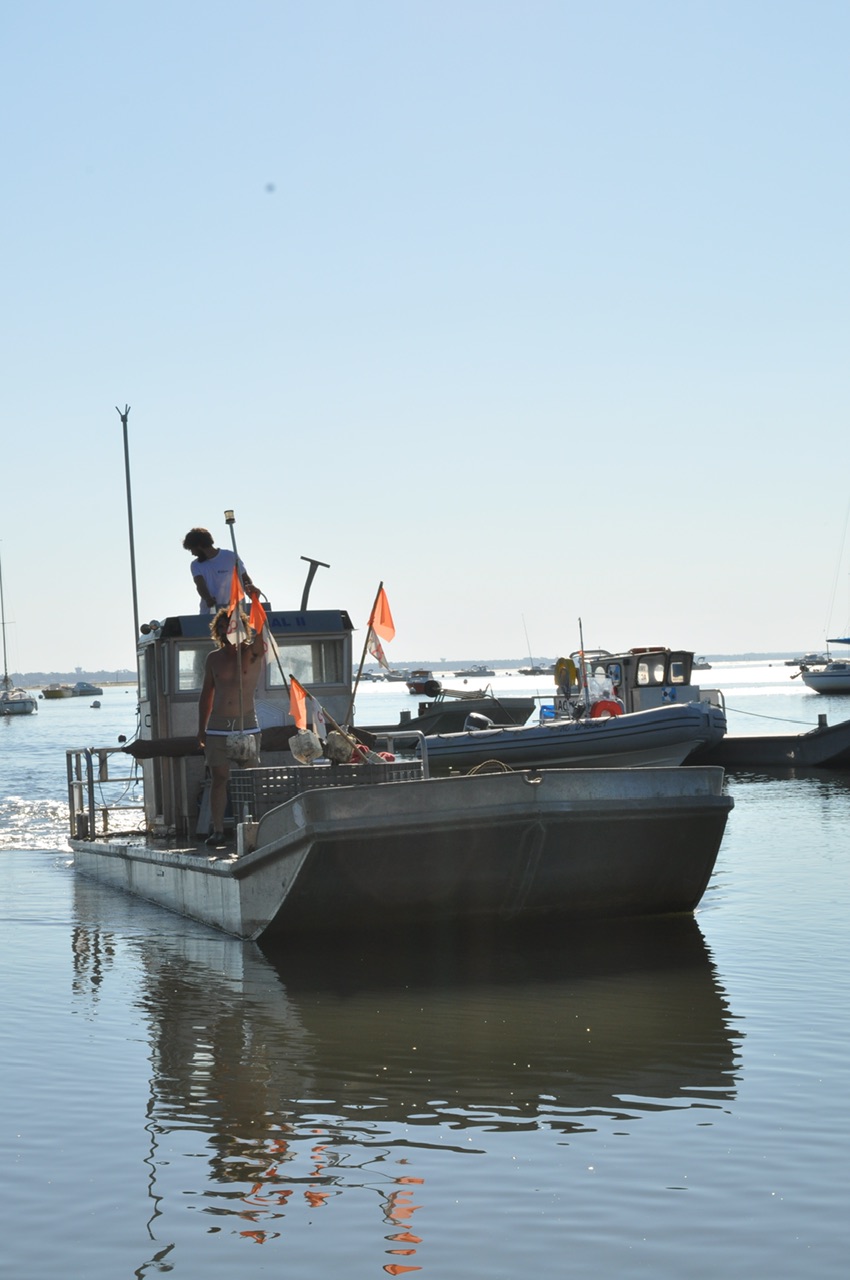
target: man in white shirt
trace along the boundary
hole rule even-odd
[[[183,541],[183,547],[194,555],[190,568],[201,602],[198,610],[202,613],[217,612],[218,608],[229,606],[233,569],[236,558],[233,551],[216,548],[209,530],[196,526],[188,532]],[[245,591],[257,590],[240,559],[237,564]]]

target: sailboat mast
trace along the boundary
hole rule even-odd
[[[8,687],[9,682],[8,678],[6,640],[6,630],[5,609],[3,592],[2,573],[2,562],[0,559],[0,618],[2,618],[3,652],[3,664],[4,668],[3,681],[3,688]]]

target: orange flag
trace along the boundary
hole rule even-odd
[[[383,640],[390,641],[395,637],[395,627],[386,595],[383,587],[381,587],[375,602],[369,621],[369,625]]]
[[[251,595],[251,607],[249,617],[249,624],[256,634],[261,634],[266,624],[267,616],[259,598],[259,594],[256,590],[252,590]]]
[[[298,729],[303,730],[307,729],[307,692],[294,677],[290,675],[290,713]]]
[[[228,607],[228,616],[232,615],[235,609],[239,606],[244,594],[242,584],[239,575],[237,565],[234,563],[231,585],[230,601]]]

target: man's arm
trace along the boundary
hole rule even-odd
[[[215,597],[211,596],[205,580],[202,574],[193,574],[194,581],[198,593],[201,598],[208,607],[213,607],[216,603]]]
[[[198,714],[198,744],[203,748],[207,724],[212,711],[215,691],[215,685],[211,667],[210,658],[214,655],[209,655],[206,662],[204,679],[199,699]]]

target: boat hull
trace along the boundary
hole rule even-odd
[[[692,912],[698,904],[714,867],[732,801],[722,793],[723,771],[715,768],[625,770],[555,770],[309,790],[266,814],[256,827],[256,848],[235,859],[213,860],[203,851],[177,850],[115,840],[71,841],[78,871],[242,938],[277,939],[381,933],[484,922],[509,924]]]
[[[832,664],[820,670],[811,670],[803,669],[800,673],[803,683],[809,688],[816,692],[824,694],[850,694],[850,663],[843,662],[838,664]]]
[[[405,729],[415,730],[427,735],[462,731],[467,717],[473,714],[486,716],[494,725],[525,725],[535,708],[535,699],[518,696],[496,697],[463,695],[420,703],[418,715],[392,724],[362,726],[356,725],[356,731],[374,735],[388,732],[397,733]]]
[[[0,697],[0,716],[28,715],[37,711],[37,703],[36,699],[28,695],[17,696],[13,693],[2,693]]]
[[[724,712],[708,703],[685,703],[606,718],[579,720],[555,720],[539,725],[488,729],[429,736],[427,740],[428,769],[432,775],[462,772],[493,762],[512,768],[676,766],[688,759],[695,751],[721,741],[727,727]]]

